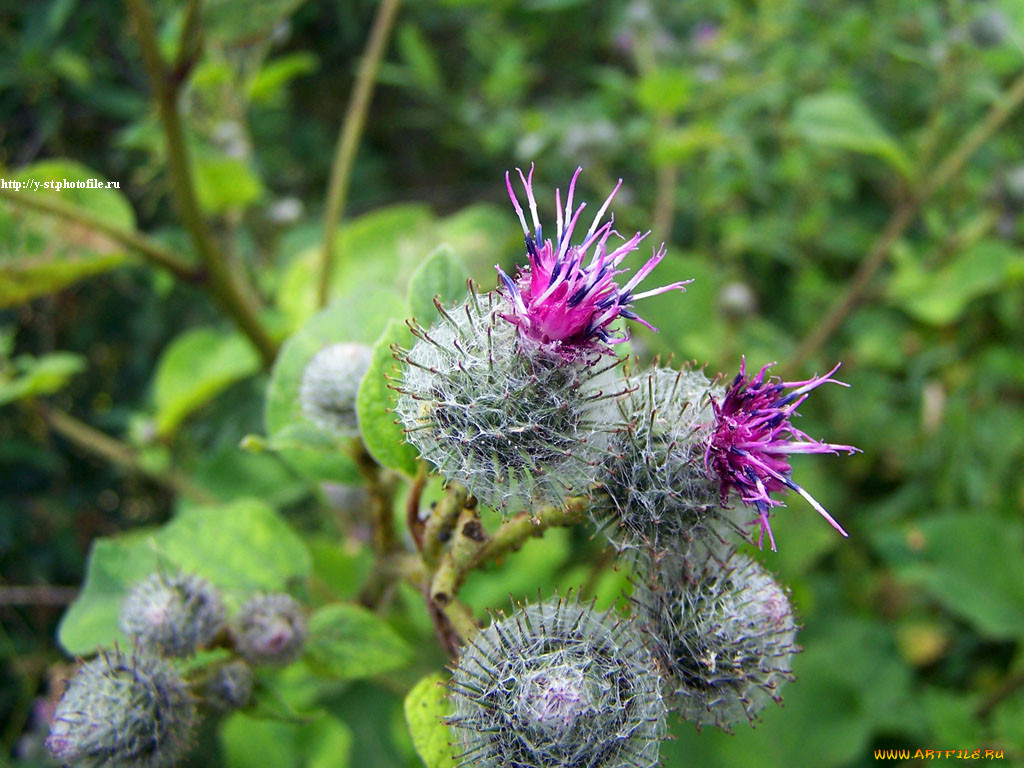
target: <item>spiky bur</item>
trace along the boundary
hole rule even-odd
[[[729,732],[733,724],[748,719],[752,723],[770,699],[781,703],[780,687],[791,678],[791,660],[799,649],[794,643],[797,628],[787,594],[761,565],[746,555],[734,553],[722,561],[709,552],[697,567],[678,558],[667,558],[650,571],[646,580],[638,581],[634,595],[637,621],[665,679],[665,689],[670,708],[697,725],[715,725]]]
[[[464,304],[447,310],[438,305],[441,319],[428,330],[411,325],[418,339],[410,351],[395,351],[403,369],[396,409],[410,442],[447,480],[458,482],[487,506],[503,509],[511,505],[560,502],[567,494],[583,492],[594,481],[596,465],[607,443],[609,425],[616,416],[613,400],[624,392],[616,358],[593,353],[570,361],[545,346],[520,337],[516,327],[497,315],[503,302],[495,293],[479,296],[473,290]]]
[[[282,666],[292,663],[301,655],[307,634],[307,624],[304,610],[296,600],[287,594],[276,593],[257,595],[248,600],[241,608],[232,626],[232,632],[238,652],[251,664]]]
[[[215,709],[226,712],[245,707],[249,702],[253,687],[253,674],[251,669],[244,661],[235,660],[218,669],[209,680],[204,688],[203,698],[206,703]]]
[[[574,600],[557,599],[518,609],[509,618],[496,619],[463,649],[450,684],[455,710],[450,720],[461,747],[460,768],[565,768],[572,765],[593,768],[652,768],[657,765],[661,741],[666,735],[666,710],[651,659],[639,640],[636,629],[609,613],[600,613]]]
[[[128,768],[161,768],[174,765],[188,750],[196,717],[195,704],[187,685],[166,661],[147,651],[139,649],[129,658],[119,650],[107,651],[79,668],[55,711],[47,746],[58,761],[81,768],[108,768],[113,765]]]
[[[733,521],[734,514],[720,505],[718,480],[707,472],[704,461],[707,426],[715,420],[710,398],[719,395],[721,388],[709,381],[701,371],[690,370],[678,371],[658,366],[629,376],[629,393],[616,402],[622,426],[612,436],[600,475],[602,493],[596,494],[589,514],[619,550],[642,549],[658,557],[667,552],[686,553],[695,542],[722,552],[727,546],[725,536],[739,529]]]
[[[722,503],[726,503],[731,489],[735,489],[742,501],[758,511],[754,523],[760,526],[759,547],[767,532],[773,552],[776,548],[769,520],[771,508],[784,504],[769,495],[775,491],[795,490],[843,536],[849,535],[812,496],[791,478],[792,470],[788,460],[790,454],[858,452],[854,446],[818,442],[792,425],[791,419],[811,391],[827,382],[848,386],[832,378],[839,365],[826,374],[803,381],[787,382],[766,375],[771,364],[765,366],[752,378],[747,376],[744,357],[739,372],[721,400],[712,399],[716,422],[706,448],[705,464],[716,473],[720,483]]]
[[[323,348],[309,362],[303,372],[299,398],[302,412],[318,429],[331,434],[343,436],[353,436],[357,434],[356,399],[361,382],[370,365],[373,351],[366,345],[355,343],[336,343]]]
[[[519,270],[515,281],[498,266],[507,305],[501,316],[517,326],[524,336],[570,359],[584,352],[608,352],[609,346],[628,340],[628,331],[617,337],[609,328],[619,317],[632,320],[656,330],[631,309],[635,301],[672,290],[684,291],[689,281],[678,282],[640,293],[634,290],[666,256],[663,245],[626,284],[620,287],[614,279],[627,270],[617,268],[649,233],[638,232],[620,244],[608,247],[611,236],[622,239],[613,228],[614,215],[605,223],[603,219],[622,183],[621,179],[597,212],[590,227],[577,244],[571,242],[586,202],[573,209],[575,186],[582,168],[577,168],[568,187],[565,207],[563,212],[560,190],[556,190],[556,240],[544,240],[533,189],[533,165],[527,177],[517,168],[527,199],[533,230],[528,224],[511,182],[510,174],[506,172],[506,187],[524,233],[529,265]]]
[[[132,586],[122,605],[120,617],[121,630],[141,646],[169,656],[186,656],[212,641],[224,626],[225,616],[223,603],[219,592],[207,581],[193,574],[157,572]]]

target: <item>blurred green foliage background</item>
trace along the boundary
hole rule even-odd
[[[383,59],[335,245],[331,297],[401,295],[413,269],[440,243],[447,243],[486,289],[522,255],[517,223],[504,194],[503,171],[535,161],[543,217],[578,164],[584,198],[596,204],[622,176],[615,211],[620,232],[653,229],[650,241],[670,244],[658,283],[696,277],[686,293],[651,298],[643,312],[662,332],[634,335],[635,354],[670,354],[727,372],[776,360],[790,379],[823,372],[840,359],[850,389],[824,388],[804,406],[802,428],[815,437],[860,446],[861,456],[795,461],[795,475],[851,532],[844,541],[798,499],[775,518],[779,552],[758,555],[791,589],[805,627],[785,706],[732,736],[680,726],[663,751],[666,766],[867,766],[876,748],[1003,749],[1006,764],[1024,764],[1024,118],[1024,3],[1019,0],[728,0],[498,0],[419,0],[402,5]],[[198,499],[217,505],[255,496],[287,519],[312,551],[309,601],[353,598],[367,570],[367,531],[357,514],[359,490],[323,478],[352,482],[353,475],[301,473],[271,453],[238,448],[245,436],[262,434],[266,374],[258,353],[197,284],[147,266],[120,243],[6,197],[0,199],[0,617],[0,764],[48,765],[39,747],[62,651],[55,636],[69,587],[83,583],[89,542],[185,515]],[[203,214],[232,271],[246,275],[261,320],[276,343],[301,329],[314,313],[324,200],[337,136],[377,3],[310,0],[205,0],[202,48],[181,82],[180,107]],[[56,0],[0,5],[0,173],[5,179],[102,178],[120,182],[120,190],[73,190],[60,196],[108,224],[146,235],[191,265],[198,259],[169,193],[167,151],[132,23],[119,0]],[[389,621],[407,643],[424,650],[408,668],[357,682],[285,672],[273,685],[332,713],[329,729],[236,718],[204,727],[195,766],[417,766],[400,708],[404,692],[443,661],[418,594],[396,595]],[[477,611],[586,582],[602,558],[602,542],[582,529],[554,531],[467,585],[463,596]],[[164,60],[177,60],[185,3],[151,2]],[[626,577],[606,569],[597,592],[614,596]]]

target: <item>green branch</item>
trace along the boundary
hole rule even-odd
[[[38,401],[34,407],[52,431],[60,435],[78,447],[124,469],[140,474],[161,485],[178,495],[185,496],[204,504],[212,504],[215,500],[207,492],[196,486],[187,478],[171,470],[157,470],[146,466],[130,446],[98,430],[62,411],[53,408]]]
[[[161,58],[153,22],[144,0],[125,0],[136,26],[145,67],[155,92],[160,117],[167,145],[169,171],[176,205],[183,223],[193,239],[197,253],[207,272],[207,288],[221,307],[248,337],[260,354],[265,367],[269,367],[275,359],[278,347],[261,323],[255,309],[248,301],[249,290],[240,284],[241,278],[231,272],[217,248],[201,211],[177,105],[177,96],[184,72],[167,72]]]
[[[365,124],[377,76],[388,38],[394,23],[400,0],[382,0],[374,20],[369,36],[366,49],[359,65],[354,86],[338,138],[329,181],[325,208],[323,240],[319,262],[318,303],[322,308],[327,303],[334,258],[334,242],[336,227],[345,209],[354,161]]]
[[[492,534],[487,534],[474,510],[463,510],[459,516],[448,548],[442,556],[431,582],[430,597],[434,602],[443,607],[453,600],[469,572],[487,562],[498,559],[509,552],[517,550],[530,538],[541,536],[550,527],[567,527],[580,523],[585,519],[589,501],[588,497],[578,496],[567,500],[564,506],[546,506],[532,513],[522,513],[504,523]]]
[[[78,206],[70,205],[51,196],[5,189],[0,189],[0,197],[15,206],[53,215],[92,230],[135,252],[157,266],[166,269],[185,282],[199,282],[202,278],[201,271],[183,260],[162,245],[141,234],[123,229],[107,222]]]

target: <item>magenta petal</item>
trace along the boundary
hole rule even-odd
[[[514,281],[498,269],[502,278],[503,292],[510,305],[509,311],[501,315],[521,328],[523,334],[540,343],[553,345],[570,359],[583,351],[609,352],[610,346],[628,339],[628,335],[614,337],[607,328],[620,317],[638,322],[653,330],[653,326],[630,310],[635,301],[672,290],[684,291],[689,281],[678,282],[638,294],[632,291],[665,257],[664,245],[655,253],[622,289],[615,281],[618,265],[649,233],[637,233],[609,253],[607,243],[611,234],[620,237],[612,228],[612,221],[602,222],[621,184],[621,179],[603,203],[579,245],[572,245],[571,240],[585,203],[573,209],[576,182],[581,169],[577,169],[571,180],[563,209],[560,191],[556,191],[556,240],[540,240],[542,231],[533,188],[533,165],[528,174],[516,169],[525,192],[533,228],[531,232],[526,215],[513,189],[511,173],[506,172],[506,187],[524,234],[529,265],[520,268]]]

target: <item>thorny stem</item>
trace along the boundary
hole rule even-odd
[[[34,407],[52,430],[80,448],[118,466],[143,475],[179,495],[187,496],[201,503],[209,504],[215,501],[209,494],[196,486],[187,478],[173,471],[159,471],[146,466],[130,446],[96,429],[66,413],[38,401]]]
[[[143,61],[156,96],[159,113],[167,145],[169,174],[176,204],[183,223],[192,236],[198,255],[206,270],[208,290],[222,308],[234,321],[258,350],[265,367],[270,367],[276,357],[278,346],[263,326],[254,307],[248,301],[249,290],[241,284],[241,276],[232,273],[215,244],[199,205],[191,166],[177,105],[177,96],[185,72],[167,72],[162,60],[152,18],[144,0],[125,0],[137,29]]]
[[[114,242],[130,249],[157,266],[166,269],[185,282],[198,282],[203,278],[200,271],[157,242],[141,234],[123,229],[100,219],[82,208],[67,204],[51,196],[5,189],[0,189],[0,198],[4,199],[16,206],[54,215],[102,235]]]
[[[860,301],[874,275],[885,262],[893,245],[916,218],[921,209],[937,191],[945,187],[963,168],[969,159],[1006,121],[1024,102],[1024,74],[1021,74],[1011,85],[997,103],[993,105],[983,119],[968,132],[926,180],[915,196],[901,204],[862,261],[847,286],[842,296],[834,305],[829,314],[802,343],[787,367],[788,371],[796,371],[801,363],[825,343],[838,329]]]
[[[388,38],[394,23],[400,0],[382,0],[372,25],[364,54],[360,62],[350,99],[340,131],[329,180],[324,217],[324,232],[319,264],[318,303],[322,308],[327,302],[335,253],[334,240],[336,226],[345,209],[354,161],[365,124],[377,76]]]

